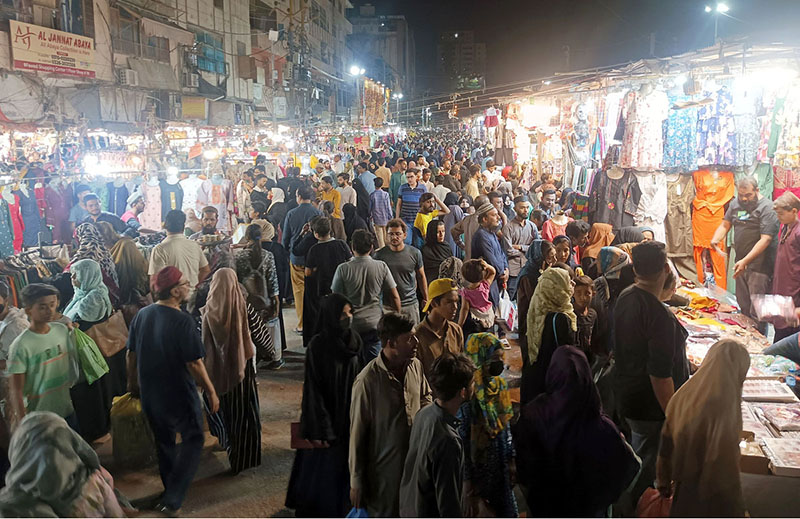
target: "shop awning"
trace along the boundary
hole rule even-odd
[[[172,68],[169,64],[153,61],[134,58],[128,58],[128,64],[130,68],[137,72],[138,76],[139,86],[159,90],[165,90],[180,91],[180,86],[175,75]]]

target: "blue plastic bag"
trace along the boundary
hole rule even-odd
[[[352,508],[346,517],[349,518],[354,518],[358,519],[363,518],[368,518],[368,515],[366,509],[362,508]]]

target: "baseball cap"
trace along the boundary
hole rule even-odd
[[[422,312],[428,312],[432,300],[449,292],[457,290],[457,285],[453,279],[447,278],[441,278],[433,281],[429,284],[428,293],[428,300]]]

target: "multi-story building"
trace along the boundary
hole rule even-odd
[[[348,0],[270,0],[268,4],[261,0],[252,0],[250,6],[253,54],[260,69],[255,88],[263,90],[254,96],[258,117],[303,123],[328,122],[346,117],[353,98],[353,83],[345,74],[351,60],[345,41],[353,29],[345,16],[346,10],[353,7]]]
[[[9,31],[9,45],[0,44],[0,68],[12,72],[3,79],[11,89],[16,82],[29,86],[24,90],[29,99],[39,94],[37,110],[20,109],[21,116],[31,120],[53,119],[62,122],[84,120],[94,126],[114,129],[118,123],[139,125],[185,120],[214,125],[248,124],[252,119],[252,81],[255,75],[255,61],[251,56],[249,7],[246,0],[34,0],[31,8],[17,11],[0,8],[0,31]]]
[[[369,3],[360,7],[358,14],[350,15],[353,31],[348,42],[354,54],[354,60],[364,68],[369,76],[378,80],[396,92],[403,93],[407,98],[412,96],[416,80],[415,53],[415,42],[414,35],[404,16],[400,15],[385,16],[376,14],[375,7]]]
[[[484,43],[475,43],[474,38],[474,31],[469,30],[465,31],[447,31],[440,33],[437,49],[437,71],[446,83],[447,87],[458,89],[480,87],[483,83],[486,67],[486,47]]]

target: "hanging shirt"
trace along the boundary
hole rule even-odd
[[[733,174],[727,171],[717,172],[706,170],[699,170],[693,173],[696,195],[692,203],[694,208],[692,216],[693,243],[695,247],[711,248],[711,240],[724,215],[724,207],[734,196],[735,183]]]
[[[162,220],[170,210],[182,210],[183,200],[183,190],[179,183],[171,184],[163,180],[160,182],[161,194],[161,208]]]
[[[143,193],[145,200],[145,206],[144,210],[139,216],[139,221],[144,228],[155,230],[161,230],[163,218],[162,212],[161,191],[160,184],[152,185],[145,183],[142,186]]]
[[[207,180],[202,183],[197,193],[196,207],[196,211],[201,211],[203,207],[208,206],[216,208],[219,216],[217,224],[217,230],[226,233],[230,233],[232,229],[231,220],[231,215],[233,212],[233,186],[231,181],[227,179],[223,179],[220,184],[214,184],[211,180]]]
[[[655,170],[660,167],[663,155],[663,135],[662,122],[667,118],[669,106],[666,94],[660,91],[654,91],[647,95],[643,95],[638,92],[631,92],[626,99],[624,110],[626,114],[625,129],[619,165],[624,168],[632,168],[642,170]]]
[[[654,230],[654,240],[661,242],[666,241],[664,223],[667,213],[667,194],[666,177],[662,172],[646,173],[640,173],[636,172],[637,181],[641,195],[634,218],[635,224],[639,226],[649,226]]]
[[[673,181],[667,181],[667,197],[668,201],[667,216],[664,221],[665,227],[666,248],[668,256],[692,256],[693,252],[691,206],[692,201],[695,197],[695,186],[691,175],[681,174]]]
[[[127,201],[129,194],[128,190],[125,184],[119,187],[115,186],[114,182],[108,182],[107,185],[108,197],[107,210],[112,213],[121,216],[125,211],[127,207]]]
[[[200,214],[196,207],[197,195],[200,188],[204,181],[196,176],[191,176],[178,182],[183,190],[183,200],[181,208],[184,211],[189,208],[194,209],[199,218]]]

